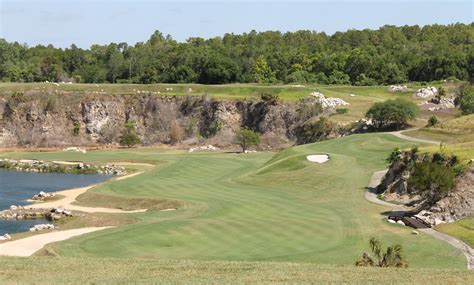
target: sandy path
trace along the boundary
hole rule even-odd
[[[474,269],[474,249],[462,241],[455,238],[446,234],[439,232],[431,228],[425,229],[418,229],[418,231],[422,232],[431,236],[438,239],[448,243],[452,246],[460,250],[465,256],[467,260],[467,267],[469,270]],[[365,194],[366,199],[371,202],[374,203],[392,208],[392,215],[399,215],[405,212],[407,210],[401,205],[394,204],[378,199],[375,189],[381,182],[388,169],[376,172],[375,172],[369,182],[368,188]]]
[[[95,184],[84,187],[67,190],[57,192],[55,193],[65,197],[56,201],[41,203],[25,206],[25,208],[30,209],[49,208],[53,208],[62,207],[71,210],[92,213],[102,212],[103,213],[130,213],[145,212],[146,209],[126,211],[119,209],[108,208],[92,207],[86,207],[82,206],[74,205],[73,204],[78,196],[86,192],[90,189],[98,185],[99,184]],[[121,180],[135,176],[140,174],[143,172],[134,173],[116,178],[116,180]]]
[[[89,227],[87,228],[76,229],[61,231],[56,231],[37,235],[29,237],[0,244],[0,255],[9,256],[14,256],[27,257],[32,255],[36,252],[40,250],[46,245],[50,243],[61,241],[77,236],[101,230],[106,229],[111,227]]]

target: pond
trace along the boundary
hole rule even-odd
[[[96,174],[73,174],[51,173],[39,173],[21,172],[4,169],[0,169],[0,211],[8,208],[12,205],[26,205],[30,204],[27,200],[41,191],[48,192],[53,192],[73,188],[82,187],[104,181],[112,176]],[[0,235],[7,233],[11,234],[26,231],[33,225],[49,222],[44,219],[36,219],[34,220],[0,220]]]

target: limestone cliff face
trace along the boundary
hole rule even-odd
[[[67,95],[50,94],[46,95],[25,94],[14,98],[0,95],[0,147],[25,146],[72,146],[106,144],[117,144],[127,122],[134,122],[137,133],[145,145],[149,145],[170,142],[170,133],[177,128],[182,142],[189,144],[203,142],[224,146],[232,144],[236,130],[245,126],[262,133],[262,143],[277,147],[294,142],[293,130],[299,121],[294,104],[280,102],[215,100],[206,96],[184,97],[169,97],[150,94],[144,95],[71,94]]]

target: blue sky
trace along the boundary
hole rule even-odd
[[[127,42],[131,44],[147,40],[154,30],[159,30],[165,34],[169,34],[178,41],[184,41],[188,38],[197,36],[207,38],[222,35],[226,33],[239,33],[248,32],[254,29],[258,31],[272,30],[291,31],[302,29],[321,31],[331,34],[337,31],[344,31],[348,29],[375,29],[386,24],[395,25],[407,25],[446,24],[459,22],[468,23],[473,22],[473,2],[469,0],[465,1],[394,1],[242,1],[188,1],[104,0],[100,1],[18,0],[0,0],[0,38],[31,45],[42,44],[52,44],[59,47],[67,47],[74,43],[81,47],[86,48],[95,43],[102,44],[113,42]]]

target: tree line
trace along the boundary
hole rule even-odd
[[[205,84],[246,83],[306,83],[368,85],[381,84],[393,84],[411,81],[425,82],[447,79],[472,80],[474,72],[474,24],[458,24],[449,25],[409,26],[385,26],[375,30],[350,30],[329,35],[325,33],[305,30],[283,33],[276,31],[258,32],[254,31],[238,35],[232,34],[206,39],[194,37],[180,43],[156,30],[147,41],[130,45],[126,43],[113,43],[106,45],[92,45],[88,50],[73,45],[64,49],[40,45],[32,47],[16,42],[11,43],[0,38],[0,80],[18,82],[64,81],[83,83],[199,83]]]

